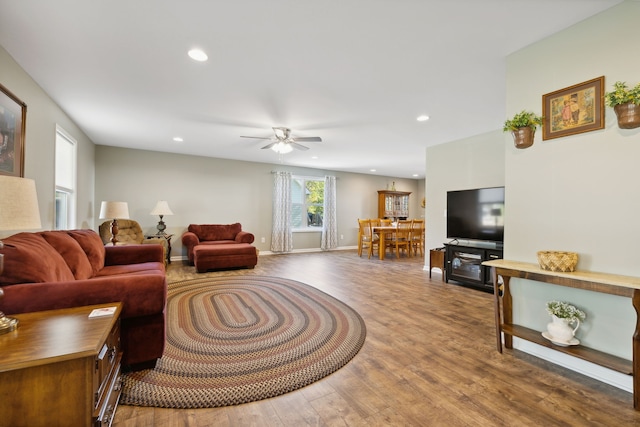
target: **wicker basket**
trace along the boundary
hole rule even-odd
[[[575,271],[578,260],[578,254],[574,252],[554,251],[537,251],[537,258],[541,269],[546,270],[560,272],[571,272]]]

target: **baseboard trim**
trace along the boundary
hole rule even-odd
[[[295,249],[290,252],[282,253],[267,251],[259,250],[259,256],[282,255],[297,253],[325,252],[319,248],[308,248],[306,249]],[[357,246],[342,246],[329,251],[352,250],[357,250]],[[184,261],[188,258],[180,256],[181,257],[170,257],[171,261]]]
[[[319,248],[308,248],[304,249],[295,249],[289,252],[283,253],[274,252],[270,251],[260,251],[258,255],[282,255],[298,253],[326,252]],[[358,246],[341,246],[329,251],[352,250],[356,250]]]

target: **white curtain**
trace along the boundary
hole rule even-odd
[[[273,222],[272,227],[271,252],[290,252],[293,247],[293,237],[291,225],[291,173],[287,172],[275,172],[274,176],[273,199]]]
[[[338,247],[338,237],[336,207],[336,176],[325,176],[324,195],[323,224],[321,239],[321,250],[330,250]]]

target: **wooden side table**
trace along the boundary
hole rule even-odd
[[[431,270],[434,268],[439,268],[442,272],[442,280],[445,281],[446,270],[445,269],[445,248],[438,248],[436,249],[430,249],[430,256],[429,267],[430,265],[429,274],[430,279],[431,277]]]
[[[78,426],[109,425],[115,412],[120,394],[120,362],[122,355],[120,347],[120,302],[98,305],[13,315],[20,321],[18,328],[12,332],[0,336],[0,421],[0,425],[13,426]],[[90,318],[89,315],[94,309],[115,307],[113,314]]]
[[[633,401],[635,409],[640,410],[640,318],[640,278],[613,274],[577,270],[573,272],[555,272],[541,269],[538,264],[498,259],[484,262],[485,266],[491,267],[494,287],[494,309],[497,350],[502,354],[504,338],[504,348],[513,349],[513,336],[605,367],[633,377]],[[514,278],[546,283],[553,285],[585,290],[630,298],[636,313],[635,330],[632,336],[632,361],[581,345],[571,346],[560,346],[543,337],[540,332],[514,323],[512,296],[510,290],[510,280]],[[502,280],[503,291],[500,292],[500,276]]]
[[[154,235],[149,235],[145,236],[146,239],[159,238],[163,238],[165,239],[167,243],[167,247],[166,260],[167,264],[171,264],[171,239],[173,236],[173,234],[156,234]]]

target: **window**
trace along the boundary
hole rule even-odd
[[[292,228],[297,231],[308,230],[317,230],[322,228],[323,220],[324,188],[324,178],[316,178],[293,176],[292,181],[291,193],[292,197]]]
[[[57,125],[56,130],[55,155],[55,230],[72,229],[76,227],[75,209],[76,197],[76,141],[72,138],[61,128]]]

